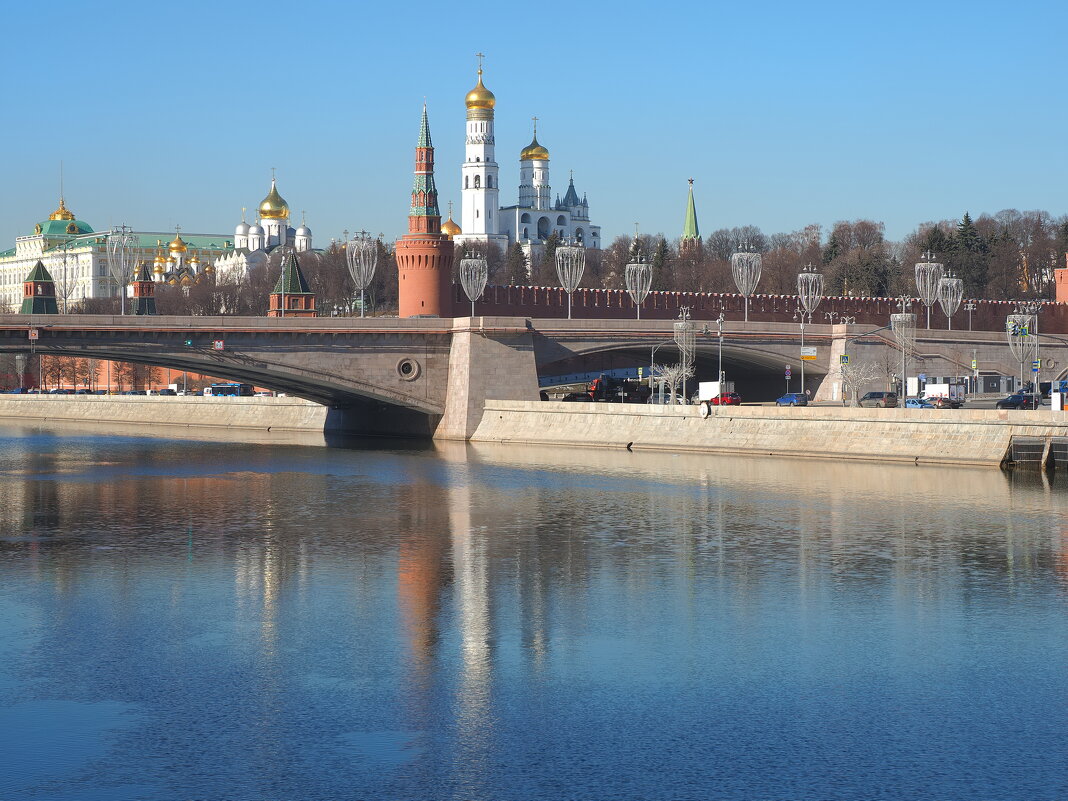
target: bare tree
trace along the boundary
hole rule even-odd
[[[843,364],[839,366],[839,374],[843,384],[843,401],[847,394],[850,401],[850,406],[857,407],[862,389],[879,375],[880,367],[872,362]]]
[[[668,386],[671,404],[674,405],[679,387],[685,380],[694,376],[694,367],[689,364],[661,365],[654,364],[652,368],[652,375],[656,378],[660,378]]]

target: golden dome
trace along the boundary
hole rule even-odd
[[[530,144],[522,150],[520,157],[520,161],[527,160],[549,160],[549,151],[537,142],[536,131],[534,137]]]
[[[177,232],[175,239],[170,242],[168,246],[170,253],[185,253],[188,248],[186,244]]]
[[[289,208],[286,202],[277,191],[274,178],[272,184],[270,191],[260,204],[258,208],[260,217],[267,219],[287,219],[289,216]]]
[[[459,225],[454,222],[450,214],[449,218],[441,225],[441,233],[446,234],[450,239],[456,235],[461,234],[462,230]]]
[[[161,252],[157,254],[154,260],[154,264],[164,264],[165,260]]]
[[[49,216],[49,220],[57,220],[72,221],[76,219],[74,214],[66,208],[64,199],[61,196],[59,208]]]
[[[199,264],[200,260],[198,256],[194,253],[190,259],[189,263],[192,264]]]
[[[465,100],[465,104],[468,109],[478,109],[493,110],[495,106],[495,97],[493,93],[484,86],[482,79],[482,71],[480,67],[478,71],[478,81],[475,87],[467,93]]]

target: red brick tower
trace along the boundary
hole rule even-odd
[[[451,271],[455,246],[441,230],[441,221],[433,172],[434,162],[434,151],[430,135],[427,113],[424,105],[419,138],[416,148],[415,173],[409,217],[409,233],[397,240],[395,253],[398,269],[399,317],[433,317],[452,316],[451,301]]]
[[[1066,267],[1054,270],[1055,286],[1055,298],[1056,302],[1068,303],[1068,253],[1066,253]]]
[[[146,262],[142,261],[132,283],[135,315],[153,315],[157,313],[155,304],[154,291],[155,286]]]

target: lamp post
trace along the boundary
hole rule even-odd
[[[567,244],[557,247],[555,254],[556,268],[559,280],[568,297],[568,319],[572,319],[572,294],[578,287],[584,271],[585,259],[585,248],[579,244],[573,244],[569,239]]]
[[[801,366],[801,392],[805,392],[805,375],[804,342],[805,318],[806,312],[811,323],[812,315],[823,299],[824,277],[821,273],[815,271],[812,265],[808,264],[804,270],[797,276],[798,297],[802,308],[800,316],[800,342],[802,351]]]
[[[365,316],[365,290],[372,282],[377,265],[378,251],[378,241],[374,239],[365,231],[362,232],[346,242],[346,258],[349,271],[355,286],[360,292],[360,298],[361,318]]]
[[[1021,389],[1024,382],[1025,363],[1039,361],[1038,313],[1041,307],[1038,303],[1025,302],[1017,305],[1016,313],[1008,315],[1006,319],[1006,333],[1011,354],[1020,362],[1020,375]],[[1036,390],[1040,377],[1040,370],[1033,368]]]
[[[124,224],[113,228],[106,238],[106,247],[108,255],[108,266],[111,274],[120,287],[120,313],[125,315],[125,304],[126,290],[131,278],[134,259],[134,249],[136,241],[132,228]],[[181,233],[179,228],[176,233]]]
[[[950,274],[940,279],[938,287],[938,301],[947,318],[947,329],[952,331],[952,316],[960,306],[963,292],[963,281]]]
[[[649,293],[651,285],[651,268],[640,251],[638,241],[636,237],[635,242],[635,253],[632,261],[625,266],[625,280],[628,293],[635,304],[638,318],[640,321],[640,311],[641,305]]]
[[[679,318],[673,325],[674,333],[674,340],[679,349],[680,357],[680,363],[683,369],[682,387],[683,391],[683,401],[687,404],[687,374],[693,365],[696,345],[696,325],[690,318],[690,308],[685,306],[680,309]]]
[[[745,243],[731,257],[732,274],[738,291],[744,296],[745,312],[744,320],[748,322],[748,299],[754,292],[760,279],[762,267],[762,255],[751,247],[749,243]]]
[[[933,255],[929,250],[922,255],[925,261],[915,264],[915,281],[919,297],[927,308],[927,328],[930,329],[930,307],[939,299],[939,285],[944,273],[942,264],[932,261]]]
[[[914,345],[916,337],[916,315],[910,312],[903,312],[908,299],[902,298],[900,302],[902,313],[891,314],[891,329],[900,347],[902,359],[901,386],[901,402],[903,407],[907,394],[907,355]]]
[[[972,329],[972,312],[977,309],[977,305],[975,300],[969,300],[964,304],[964,308],[968,313],[968,328],[970,332]]]
[[[465,254],[460,265],[460,275],[461,283],[471,303],[471,317],[475,317],[475,302],[482,294],[486,286],[488,278],[488,262],[484,256],[477,254]]]

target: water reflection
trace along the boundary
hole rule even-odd
[[[668,797],[873,798],[891,785],[902,798],[963,798],[964,775],[990,797],[1056,798],[1064,761],[1051,756],[1068,727],[1048,715],[1068,689],[1058,665],[1068,654],[1064,607],[1067,494],[1055,481],[987,470],[480,445],[343,449],[82,436],[42,428],[1,430],[0,617],[10,620],[0,668],[0,712],[45,727],[62,725],[46,710],[74,701],[125,713],[94,725],[98,743],[48,780],[29,770],[1,780],[0,797],[105,797],[106,787],[140,786],[148,797],[633,798]]]

